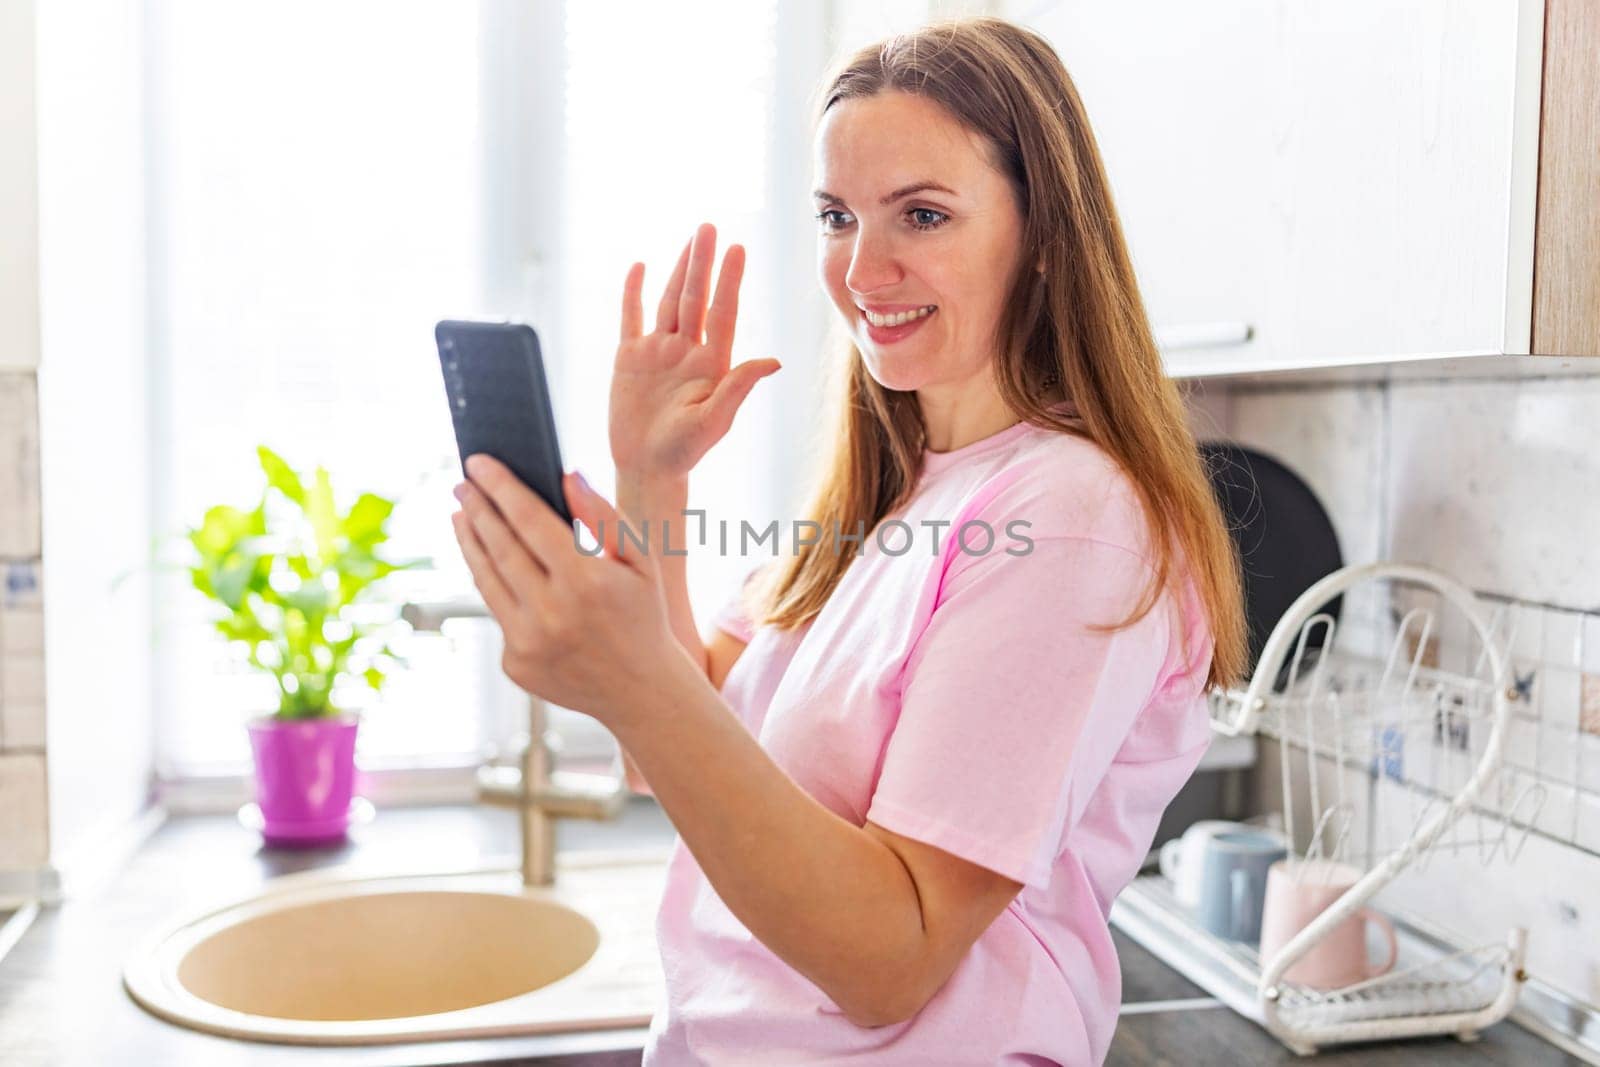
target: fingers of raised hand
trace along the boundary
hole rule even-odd
[[[675,332],[678,328],[678,321],[680,298],[693,241],[692,240],[684,246],[664,291],[658,308],[658,312],[655,329],[659,332]]]
[[[698,228],[691,242],[692,249],[685,282],[679,304],[677,332],[686,335],[693,344],[700,345],[705,325],[711,273],[714,261],[716,234],[714,226],[704,222]]]
[[[719,437],[729,429],[737,411],[756,383],[782,366],[774,359],[763,359],[747,361],[723,374],[707,404],[709,421],[715,436]]]
[[[641,336],[643,327],[642,292],[645,264],[636,262],[632,264],[626,277],[622,303],[621,328],[621,341],[626,342]]]
[[[721,371],[727,371],[734,337],[739,293],[745,261],[744,249],[740,244],[730,245],[725,254],[713,302],[709,311],[706,324],[706,344],[718,355]]]

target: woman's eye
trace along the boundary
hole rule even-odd
[[[829,209],[819,213],[814,217],[822,223],[822,227],[825,232],[830,232],[837,228],[840,224],[833,219],[832,216],[838,216],[843,217],[843,213],[837,210]]]
[[[920,231],[930,231],[938,228],[949,222],[949,216],[935,209],[921,208],[912,208],[907,212],[913,228]],[[835,209],[828,209],[818,213],[814,216],[821,224],[824,232],[834,232],[849,222],[846,212]]]

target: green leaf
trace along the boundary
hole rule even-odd
[[[250,553],[235,553],[227,562],[215,570],[211,579],[217,599],[232,610],[237,610],[243,605],[246,594],[252,589],[261,560]]]
[[[307,616],[319,616],[327,612],[333,605],[333,596],[329,590],[324,587],[319,577],[314,576],[308,580],[301,582],[297,588],[282,594],[285,605]]]
[[[215,599],[217,595],[210,579],[210,571],[204,567],[190,567],[189,571],[193,587],[204,594]]]
[[[267,477],[269,485],[277,489],[293,502],[303,507],[306,495],[303,485],[299,477],[289,465],[275,452],[265,445],[257,445],[257,451],[260,464]]]
[[[387,540],[388,536],[383,527],[396,506],[394,501],[372,493],[362,493],[341,523],[341,530],[352,546],[370,547]]]
[[[216,624],[219,631],[231,639],[248,641],[253,645],[256,641],[270,640],[271,633],[253,617],[243,612],[234,616],[219,620]]]
[[[237,508],[226,505],[219,505],[211,508],[206,512],[201,526],[190,533],[189,538],[203,559],[217,559],[232,551],[241,541],[253,532],[251,516]]]
[[[332,563],[338,554],[337,538],[340,526],[329,473],[325,467],[319,465],[316,470],[315,484],[305,498],[304,509],[313,529],[319,559],[325,563]]]

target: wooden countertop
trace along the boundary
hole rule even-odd
[[[314,1048],[228,1040],[174,1026],[143,1012],[121,988],[121,968],[132,953],[160,926],[222,900],[247,897],[276,875],[352,862],[374,863],[515,865],[516,821],[514,812],[482,805],[382,809],[373,823],[355,828],[350,844],[334,850],[296,853],[262,849],[258,837],[229,816],[184,816],[167,819],[121,869],[60,906],[45,909],[0,964],[0,1063],[28,1067],[64,1064],[127,1065],[202,1063],[210,1067],[292,1064],[301,1067],[490,1063],[611,1067],[638,1064],[644,1029],[356,1048]],[[1123,969],[1125,1010],[1107,1064],[1296,1063],[1301,1060],[1254,1024],[1232,1013],[1138,945],[1116,933]],[[1440,1063],[1570,1064],[1578,1062],[1509,1022],[1493,1027],[1471,1046],[1449,1039],[1354,1047],[1323,1053],[1318,1062],[1384,1065]],[[672,841],[672,827],[653,800],[636,796],[616,823],[565,822],[558,828],[560,849],[660,848]]]

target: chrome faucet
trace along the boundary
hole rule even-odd
[[[566,818],[612,820],[619,816],[632,792],[625,775],[557,770],[554,766],[559,749],[559,736],[548,728],[548,706],[542,698],[530,695],[528,738],[518,748],[516,766],[490,762],[477,770],[477,796],[481,802],[517,808],[520,828],[522,881],[528,887],[554,885],[556,820]],[[405,603],[400,616],[417,631],[438,631],[446,619],[490,615],[480,599]]]

